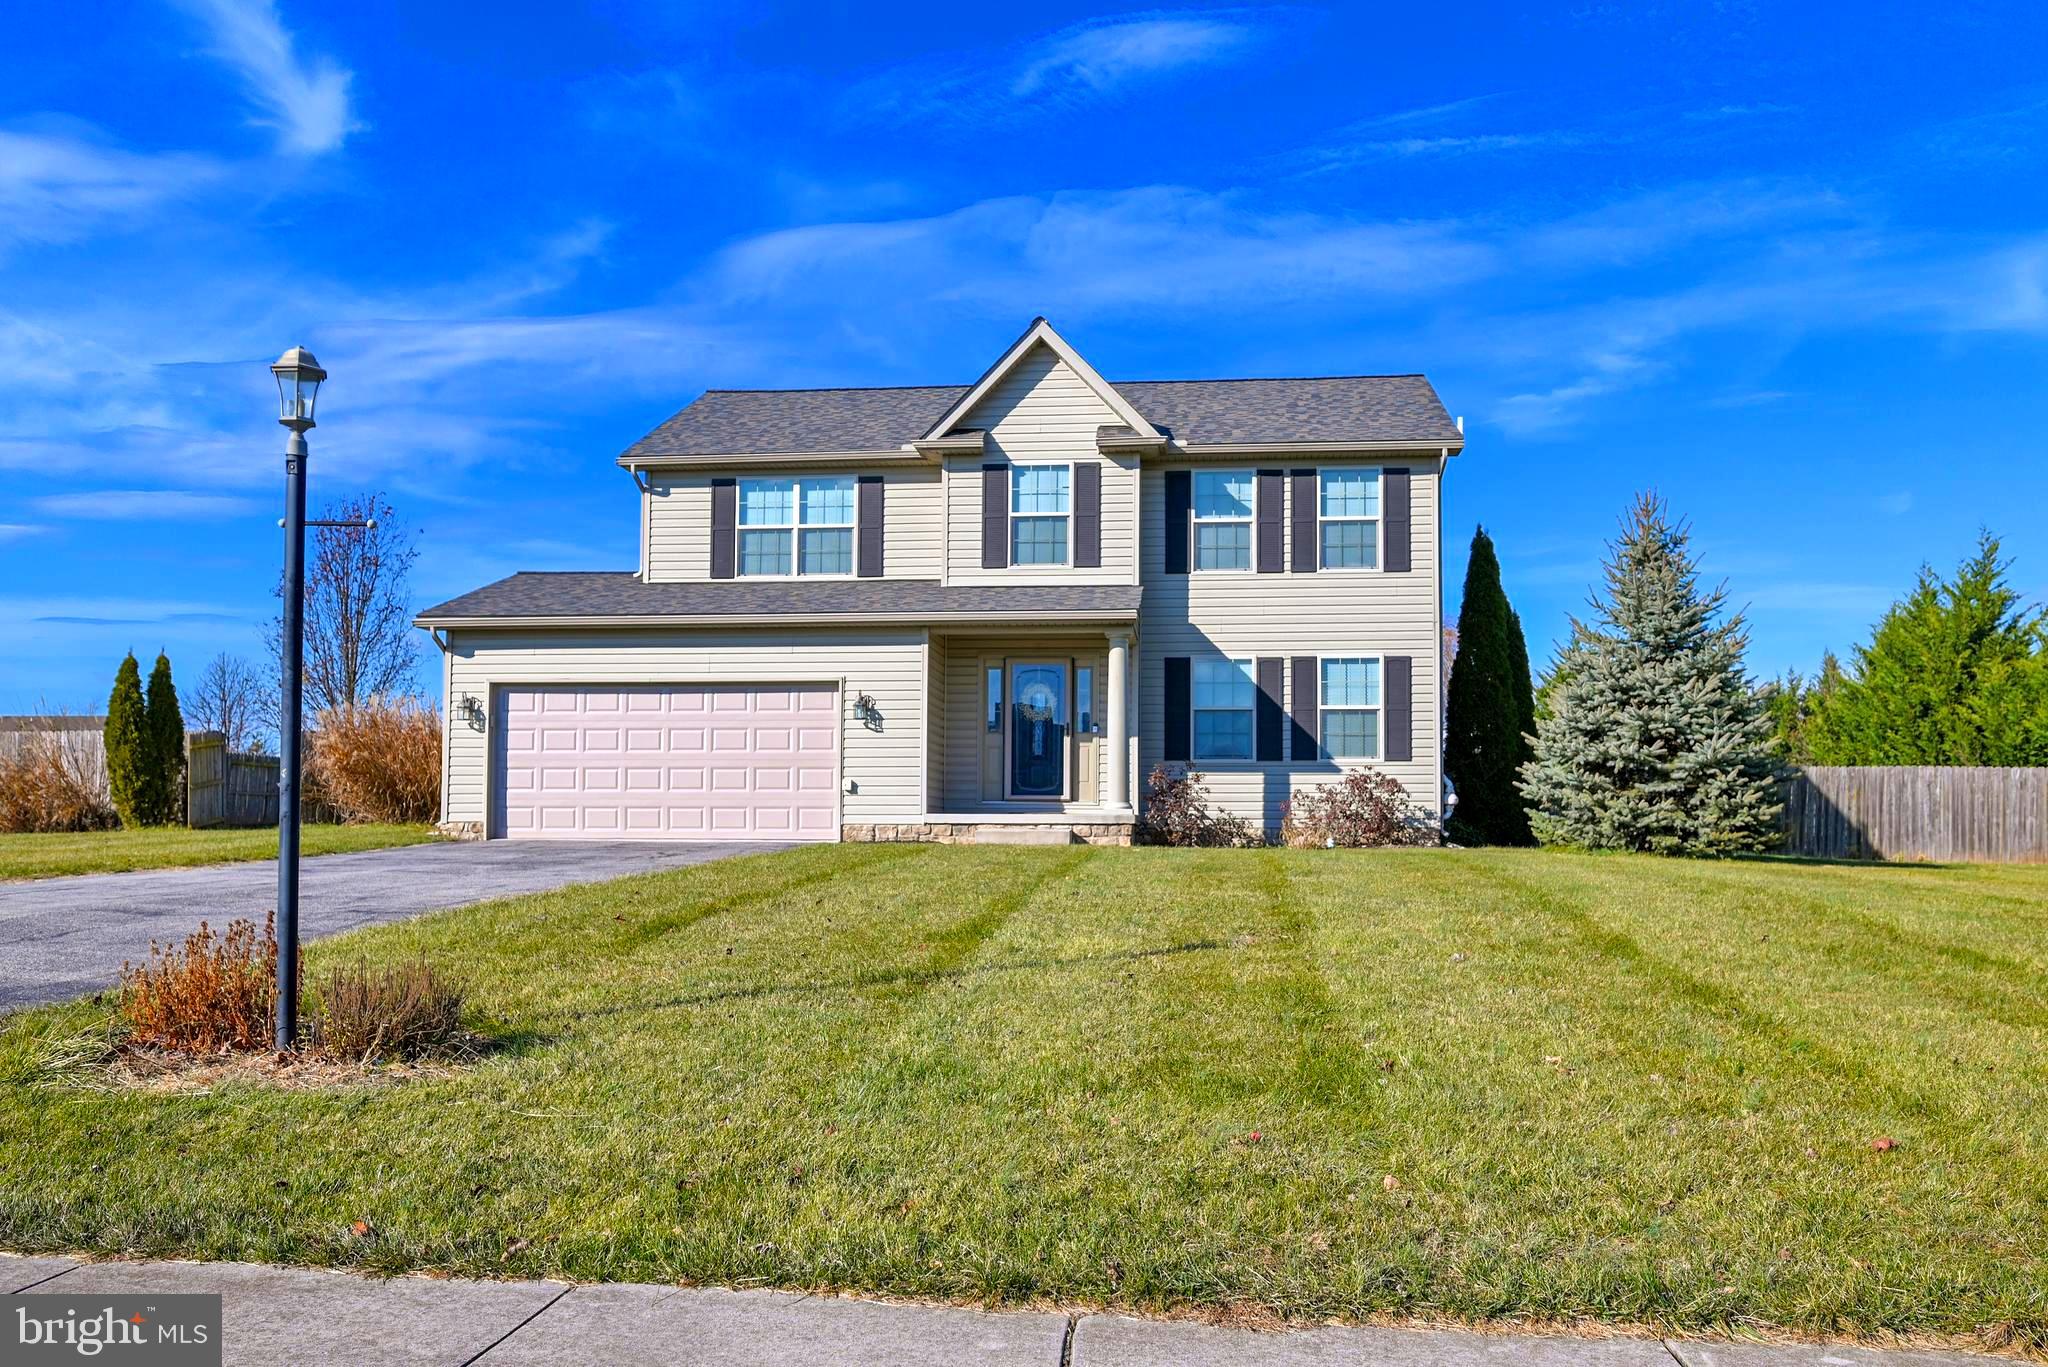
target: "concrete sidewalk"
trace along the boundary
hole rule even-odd
[[[351,1274],[231,1263],[78,1261],[0,1255],[0,1295],[222,1293],[226,1364],[439,1364],[508,1367],[531,1364],[758,1364],[762,1367],[817,1367],[822,1364],[888,1364],[892,1367],[1209,1367],[1245,1363],[1293,1367],[1442,1367],[1469,1363],[1511,1367],[1980,1367],[1998,1360],[1966,1354],[1628,1339],[1583,1339],[1378,1328],[1320,1328],[1291,1332],[1244,1331],[1096,1313],[996,1312],[767,1291],[363,1277]]]

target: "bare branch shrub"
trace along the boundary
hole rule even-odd
[[[1149,776],[1143,811],[1136,833],[1141,843],[1172,846],[1240,847],[1263,845],[1263,835],[1243,818],[1210,809],[1207,791],[1198,773],[1157,764]]]
[[[421,961],[375,969],[363,964],[335,969],[319,981],[312,1029],[314,1046],[331,1057],[368,1062],[381,1059],[406,1060],[446,1056],[462,1049],[468,1040],[460,1024],[464,998],[460,988],[436,971],[429,962]]]
[[[1378,770],[1363,768],[1348,771],[1342,778],[1303,793],[1287,802],[1281,841],[1295,847],[1371,847],[1433,845],[1439,843],[1439,835],[1423,811],[1411,802],[1401,784]]]

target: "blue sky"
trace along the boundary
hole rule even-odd
[[[1706,566],[1751,611],[1755,671],[1804,666],[1856,640],[1924,559],[1951,566],[1984,524],[2003,534],[2026,593],[2047,598],[2048,21],[2039,7],[1770,6],[1357,6],[1130,10],[630,5],[276,5],[249,0],[18,7],[0,61],[0,711],[101,706],[120,653],[164,648],[190,674],[220,648],[259,657],[279,555],[280,447],[266,362],[302,341],[334,372],[313,438],[315,500],[379,487],[421,528],[423,605],[520,568],[630,568],[637,520],[615,453],[706,386],[965,382],[1042,312],[1112,379],[1424,370],[1469,429],[1448,490],[1452,599],[1474,522],[1496,534],[1509,588],[1539,653],[1562,631],[1631,492],[1653,486],[1693,521]]]

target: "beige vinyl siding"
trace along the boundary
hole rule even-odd
[[[911,821],[921,814],[923,741],[927,694],[922,629],[831,630],[788,627],[780,630],[458,630],[452,633],[448,663],[446,803],[444,821],[484,822],[488,812],[490,736],[460,720],[460,699],[473,695],[495,717],[494,687],[510,684],[628,684],[844,682],[841,725],[843,780],[851,789],[843,797],[843,819],[848,822]],[[883,719],[878,732],[852,716],[851,700],[863,692],[874,698]]]
[[[1093,698],[1088,708],[1100,727],[1106,705],[1106,637],[1098,634],[1023,639],[955,636],[944,638],[943,691],[934,721],[935,733],[943,737],[944,762],[939,783],[932,796],[933,810],[957,814],[1004,807],[1002,780],[1007,757],[991,739],[986,724],[986,670],[1012,660],[1058,659],[1093,668]],[[1075,806],[1091,805],[1084,799],[1103,790],[1105,754],[1099,737],[1086,737],[1078,747],[1074,780]],[[1084,778],[1077,765],[1085,763],[1091,773]]]
[[[949,651],[948,639],[940,636],[930,636],[926,656],[926,688],[924,781],[925,811],[937,810],[944,779],[949,738],[943,722]]]
[[[647,511],[647,576],[650,582],[705,581],[710,577],[711,473],[653,474],[651,489],[642,499]],[[841,476],[882,473],[884,480],[884,577],[932,580],[941,578],[941,482],[938,468],[836,468],[811,472]],[[806,470],[722,471],[718,477],[800,477]]]
[[[1412,459],[1313,462],[1320,468],[1367,465],[1407,468],[1411,476],[1412,570],[1405,572],[1319,570],[1313,573],[1208,572],[1171,576],[1164,573],[1165,525],[1164,466],[1146,469],[1143,482],[1144,589],[1132,724],[1140,746],[1133,790],[1142,796],[1146,776],[1164,754],[1164,659],[1170,656],[1286,659],[1281,702],[1285,712],[1292,702],[1292,657],[1406,655],[1412,659],[1412,762],[1372,764],[1400,781],[1417,804],[1432,814],[1439,812],[1439,707],[1442,661],[1438,576],[1440,565],[1439,477],[1434,453]],[[1277,824],[1279,804],[1295,791],[1325,783],[1363,761],[1294,763],[1193,761],[1219,805],[1248,819]],[[1312,461],[1249,459],[1228,468],[1309,468]],[[1283,534],[1291,539],[1291,518],[1282,517]],[[1199,468],[1223,468],[1212,460]]]
[[[989,431],[988,450],[982,457],[950,457],[945,461],[946,572],[949,583],[1069,583],[1078,581],[1136,583],[1135,556],[1138,466],[1135,456],[1103,457],[1096,445],[1097,428],[1124,421],[1074,370],[1043,344],[1033,347],[958,425]],[[982,465],[998,461],[1094,464],[1102,465],[1102,565],[1098,568],[1034,566],[990,570],[981,568]]]

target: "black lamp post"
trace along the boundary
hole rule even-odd
[[[318,389],[327,376],[308,350],[294,346],[271,366],[280,394],[280,423],[290,431],[286,452],[286,497],[283,611],[283,677],[281,681],[279,858],[276,927],[278,950],[274,1047],[280,1052],[290,1051],[296,1042],[298,997],[298,933],[303,625],[303,576],[307,449],[305,432],[315,426],[314,412]]]

